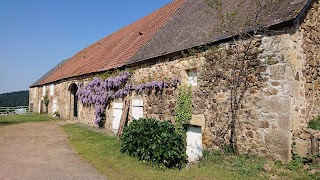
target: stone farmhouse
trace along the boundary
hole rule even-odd
[[[179,80],[181,86],[192,85],[192,119],[187,126],[187,136],[188,146],[197,145],[188,153],[189,157],[195,158],[201,155],[202,148],[215,148],[222,145],[221,141],[228,140],[228,123],[230,119],[230,89],[221,82],[219,86],[213,83],[211,78],[204,75],[204,68],[208,62],[207,55],[211,47],[223,48],[233,45],[236,34],[232,34],[229,30],[214,31],[219,25],[218,11],[214,11],[204,0],[175,0],[167,5],[85,48],[70,58],[63,61],[30,86],[30,105],[34,112],[43,113],[45,109],[44,99],[49,99],[48,110],[49,114],[59,113],[61,118],[74,120],[95,126],[95,105],[83,103],[77,93],[80,85],[84,86],[89,84],[93,79],[107,73],[112,73],[129,69],[131,82],[136,85],[155,81],[159,82]],[[252,32],[254,28],[248,28],[246,32],[254,35],[252,45],[256,60],[264,65],[256,69],[260,76],[251,76],[247,78],[251,87],[247,90],[239,111],[238,121],[236,126],[238,149],[240,153],[245,154],[251,153],[274,159],[289,161],[293,150],[303,156],[310,154],[310,134],[305,130],[310,120],[320,113],[320,0],[283,0],[281,1],[271,1],[277,5],[270,10],[262,9],[259,24],[268,30],[258,33]],[[104,128],[117,133],[124,112],[130,121],[134,118],[155,118],[161,121],[169,120],[175,122],[175,109],[179,88],[169,85],[160,91],[153,90],[149,92],[136,92],[137,88],[125,96],[114,96],[109,105],[104,109],[105,119]],[[250,14],[250,4],[239,5],[237,0],[223,1],[221,12],[231,12],[236,9],[238,17],[233,25],[237,30],[240,21]],[[138,89],[147,88],[141,85]]]

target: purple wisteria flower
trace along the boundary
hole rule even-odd
[[[125,70],[124,72],[120,72],[118,76],[114,77],[110,77],[104,80],[95,76],[92,81],[91,81],[85,85],[82,82],[78,84],[78,88],[77,95],[84,106],[94,105],[95,109],[95,123],[99,124],[106,110],[109,105],[110,101],[117,98],[123,98],[130,94],[131,91],[136,91],[138,95],[145,91],[149,93],[153,89],[158,90],[162,90],[163,88],[176,87],[180,81],[176,79],[172,80],[170,83],[162,81],[158,82],[159,81],[154,81],[141,84],[135,85],[130,82],[131,74]]]

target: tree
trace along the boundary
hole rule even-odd
[[[18,92],[14,92],[8,93],[0,94],[0,107],[7,107],[24,106],[28,106],[29,102],[29,91],[16,91]]]
[[[241,104],[245,97],[247,90],[254,86],[257,81],[263,81],[262,74],[266,68],[265,63],[256,58],[263,51],[259,48],[261,44],[261,34],[266,32],[268,30],[263,26],[263,22],[266,22],[264,15],[264,13],[276,6],[277,3],[273,0],[262,1],[260,0],[239,0],[235,6],[236,8],[231,11],[226,11],[226,5],[225,1],[219,0],[204,0],[210,8],[208,12],[218,19],[218,23],[214,31],[224,35],[230,38],[228,43],[210,49],[206,54],[207,64],[206,62],[202,75],[202,79],[210,80],[212,84],[216,86],[223,86],[229,94],[228,104],[229,108],[229,117],[226,130],[222,135],[223,136],[229,132],[230,133],[229,144],[231,150],[237,154],[238,152],[237,136],[236,131],[239,118],[239,112],[241,109]],[[239,11],[248,10],[245,13]]]

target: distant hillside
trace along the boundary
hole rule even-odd
[[[28,106],[29,104],[29,91],[17,91],[19,92],[15,92],[0,94],[0,107],[7,107],[24,106]]]

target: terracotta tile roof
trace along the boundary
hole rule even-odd
[[[59,68],[55,69],[31,86],[37,86],[57,81],[63,79],[98,72],[131,64],[187,49],[214,42],[224,39],[231,36],[226,32],[214,32],[213,29],[217,26],[218,22],[214,15],[210,14],[205,10],[211,10],[203,0],[176,0],[171,3],[126,27],[104,38],[84,49],[71,58]],[[281,0],[271,12],[264,10],[261,11],[263,19],[260,23],[266,26],[279,24],[298,17],[312,0]],[[248,17],[250,6],[249,1],[245,1],[245,5],[240,8],[237,5],[238,0],[224,0],[224,12],[232,12],[236,9],[239,14],[239,18]],[[237,29],[237,22],[233,25]]]
[[[42,85],[63,79],[106,70],[123,66],[133,55],[155,35],[167,22],[179,9],[186,0],[176,0],[137,21],[127,26],[100,40],[79,52],[60,67],[54,70],[46,76],[39,80],[34,84],[32,86]]]
[[[227,38],[230,35],[225,32],[214,32],[214,30],[218,25],[217,15],[208,13],[208,11],[213,12],[204,0],[188,0],[181,8],[159,32],[142,48],[127,62],[127,65],[172,53],[177,52]],[[261,11],[262,20],[261,24],[268,26],[276,24],[292,19],[300,13],[302,9],[306,4],[307,0],[281,0],[272,11]],[[236,9],[239,17],[236,22],[240,22],[244,17],[249,17],[248,12],[250,12],[250,5],[249,3],[254,1],[245,1],[244,5],[240,7],[236,7],[239,0],[223,0],[223,12],[235,12]],[[237,28],[237,23],[234,23],[233,28]]]

